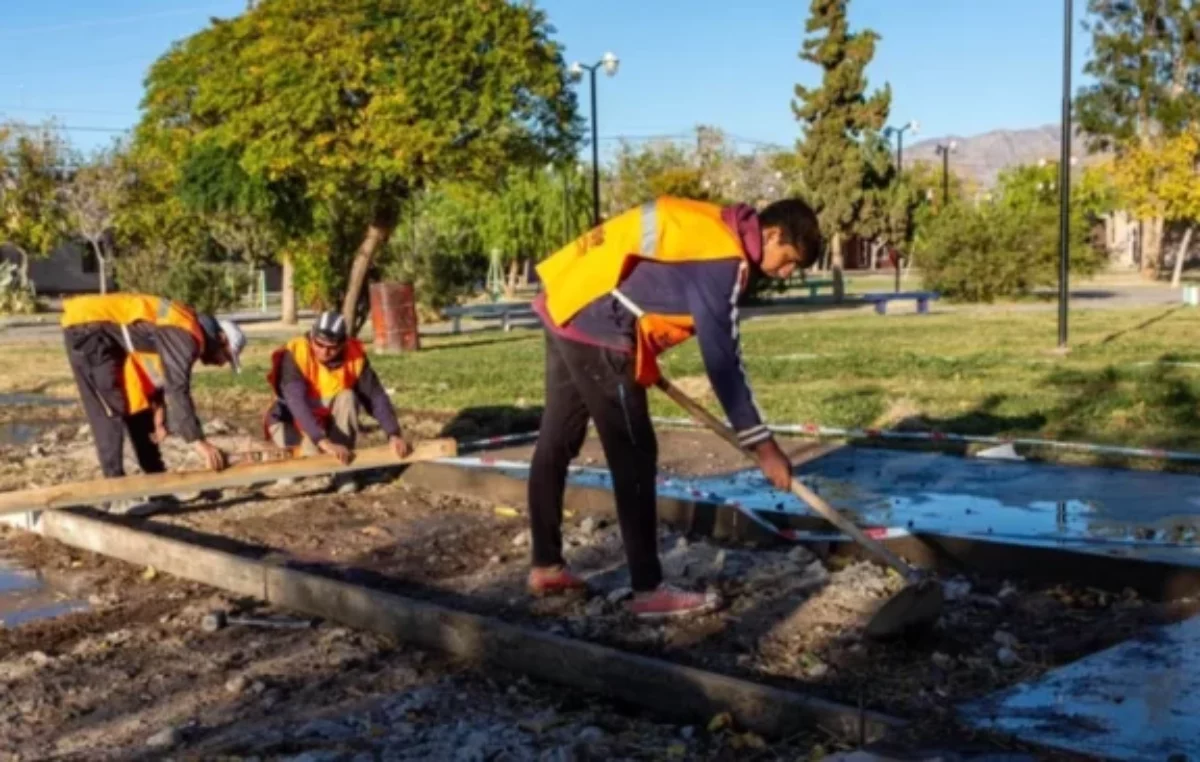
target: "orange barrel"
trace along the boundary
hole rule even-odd
[[[414,285],[405,283],[375,283],[370,286],[370,307],[374,338],[374,350],[381,353],[412,351],[419,350],[418,316],[416,310]]]

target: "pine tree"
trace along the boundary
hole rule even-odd
[[[830,241],[837,296],[841,296],[842,243],[845,236],[865,232],[867,202],[887,187],[893,176],[882,131],[889,112],[891,93],[889,85],[868,95],[865,69],[873,57],[878,35],[869,29],[851,33],[847,24],[847,0],[812,0],[806,27],[807,37],[799,57],[822,68],[823,74],[820,88],[796,85],[793,110],[798,121],[804,123],[805,135],[798,145],[798,156],[811,203],[817,211],[823,232]]]
[[[1084,69],[1096,82],[1081,89],[1074,102],[1081,128],[1089,137],[1094,148],[1115,149],[1119,154],[1130,150],[1151,151],[1200,119],[1200,9],[1192,0],[1091,0],[1089,6],[1090,22],[1086,26],[1092,35],[1092,56]],[[1144,219],[1142,270],[1145,277],[1156,278],[1161,264],[1163,217],[1153,216]]]

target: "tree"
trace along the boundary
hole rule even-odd
[[[61,196],[61,187],[66,161],[66,145],[52,122],[37,126],[30,126],[18,123],[0,124],[0,241],[16,250],[21,260],[19,271],[20,286],[27,290],[30,286],[28,269],[30,258],[48,255],[66,230],[67,224]]]
[[[847,0],[812,0],[806,31],[811,36],[804,41],[800,58],[822,68],[822,85],[815,89],[796,84],[792,111],[805,126],[805,135],[797,147],[805,182],[825,235],[831,240],[836,295],[840,298],[841,247],[844,236],[863,232],[864,209],[873,194],[887,187],[893,178],[890,157],[881,132],[888,116],[891,93],[888,84],[867,96],[866,66],[872,60],[878,35],[869,30],[850,33],[847,18]]]
[[[1177,288],[1181,282],[1182,268],[1191,240],[1195,222],[1200,219],[1200,125],[1186,132],[1153,144],[1131,146],[1113,162],[1112,177],[1121,201],[1139,218],[1151,218],[1183,223],[1184,235],[1175,258],[1172,286]]]
[[[531,5],[494,0],[264,0],[238,19],[219,22],[175,47],[152,67],[147,82],[143,124],[240,150],[243,170],[268,182],[302,182],[319,222],[339,213],[363,220],[343,300],[343,311],[352,322],[368,270],[377,251],[386,244],[396,226],[403,200],[430,182],[492,177],[515,162],[537,165],[570,152],[579,133],[574,102],[558,45],[550,41],[545,14]]]
[[[62,192],[62,200],[69,228],[87,241],[97,262],[101,294],[107,293],[110,258],[114,253],[111,247],[112,236],[118,210],[122,203],[130,181],[121,164],[120,147],[98,153],[91,160],[78,167]]]
[[[1089,0],[1093,54],[1084,71],[1096,81],[1080,90],[1075,102],[1081,128],[1090,137],[1093,147],[1125,152],[1137,147],[1144,148],[1174,135],[1200,120],[1200,5],[1185,0]],[[1146,277],[1156,278],[1161,265],[1162,217],[1142,218],[1145,224],[1142,271]]]

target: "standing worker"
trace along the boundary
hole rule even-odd
[[[743,447],[756,453],[762,471],[773,485],[786,490],[791,478],[791,464],[768,430],[748,385],[739,345],[738,303],[752,275],[785,279],[815,262],[822,244],[815,214],[803,201],[779,200],[759,212],[746,205],[724,206],[663,196],[613,218],[546,259],[537,268],[544,289],[533,304],[546,326],[545,405],[528,483],[533,563],[527,584],[534,596],[586,589],[585,583],[564,567],[561,531],[563,496],[569,463],[581,450],[589,418],[594,422],[612,475],[620,530],[625,546],[634,596],[629,609],[640,618],[657,618],[702,613],[718,605],[715,596],[683,591],[663,583],[658,550],[656,501],[657,443],[648,409],[646,388],[659,379],[656,355],[696,334],[709,380]]]
[[[104,477],[124,477],[123,454],[125,432],[129,435],[139,465],[146,474],[166,471],[159,445],[168,431],[191,443],[208,468],[220,471],[225,465],[224,453],[206,440],[189,389],[194,362],[215,366],[229,364],[236,373],[239,369],[239,356],[246,342],[243,332],[232,322],[198,314],[189,307],[163,298],[136,294],[78,296],[65,300],[61,323],[69,361],[93,435]]]
[[[311,456],[319,452],[334,455],[344,464],[351,462],[359,431],[359,409],[363,408],[378,421],[398,459],[407,456],[412,450],[404,438],[391,400],[367,358],[366,351],[359,340],[348,337],[345,320],[340,312],[326,311],[319,316],[307,335],[295,338],[273,353],[267,379],[277,399],[266,414],[265,434],[278,447],[290,449],[299,446],[304,456]],[[334,482],[338,491],[344,493],[357,491],[359,484],[351,474]]]

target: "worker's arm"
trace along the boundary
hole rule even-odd
[[[688,279],[685,290],[704,364],[713,389],[737,435],[741,446],[749,448],[771,437],[749,386],[741,355],[737,309],[740,262],[724,261],[705,263],[702,268],[695,268]]]
[[[280,360],[279,377],[279,386],[283,400],[290,414],[304,435],[316,444],[326,437],[325,431],[317,419],[310,405],[308,397],[308,382],[302,374],[290,352],[284,352]]]
[[[393,405],[384,387],[373,368],[368,362],[364,367],[356,383],[354,391],[360,403],[369,414],[377,420],[383,432],[390,438],[401,436],[401,428]]]
[[[171,326],[162,326],[153,328],[153,342],[163,365],[164,381],[164,396],[166,409],[167,429],[190,444],[205,438],[196,412],[190,389],[192,370],[201,350],[192,334],[185,330]]]

